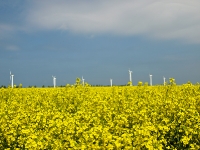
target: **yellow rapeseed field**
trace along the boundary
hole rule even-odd
[[[162,149],[200,149],[200,85],[185,84],[180,86],[175,85],[157,86],[142,86],[86,87],[79,86],[60,88],[0,88],[0,149],[128,149],[147,149],[151,150]]]

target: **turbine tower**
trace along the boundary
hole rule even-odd
[[[152,75],[149,74],[150,78],[150,84],[152,87]]]
[[[13,89],[13,78],[15,76],[11,74],[11,70],[10,72],[10,76],[11,86]]]
[[[129,68],[129,79],[130,77],[129,81],[131,82],[130,86],[132,86],[132,77],[131,76],[132,72]]]
[[[110,79],[110,85],[112,88],[112,79]]]
[[[163,75],[164,85],[165,87],[165,79],[166,79]]]
[[[82,75],[82,83],[84,87],[84,80],[85,80]]]
[[[55,89],[56,86],[56,77],[54,76],[52,76],[53,80],[53,85]]]

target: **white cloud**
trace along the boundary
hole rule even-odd
[[[60,0],[56,1],[50,0],[42,1],[34,1],[32,8],[28,10],[27,17],[27,23],[33,27],[44,29],[56,30],[66,30],[79,33],[101,34],[105,33],[109,33],[117,35],[133,35],[140,34],[147,36],[151,38],[178,39],[182,39],[191,42],[200,43],[200,0],[169,0],[165,1],[155,0],[128,0],[120,1],[122,0],[109,1],[105,0],[97,1],[72,1]]]
[[[0,39],[7,37],[8,37],[8,33],[12,32],[13,31],[13,27],[12,26],[8,24],[4,24],[0,23]]]
[[[19,49],[19,47],[15,45],[10,45],[6,46],[6,49],[10,51],[18,51]]]
[[[12,26],[5,24],[0,24],[0,33],[7,31],[11,31],[13,29]]]

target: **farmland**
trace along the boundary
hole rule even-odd
[[[0,88],[0,149],[71,149],[162,149],[200,149],[200,85],[185,84],[180,86],[175,85],[157,86],[133,86],[93,87],[84,87],[80,85],[71,87],[57,88]]]

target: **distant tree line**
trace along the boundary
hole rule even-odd
[[[57,86],[55,87],[59,87],[63,88],[62,87],[81,86],[85,86],[89,87],[87,86],[94,87],[110,87],[110,85],[103,85],[99,84],[93,85],[88,84],[87,82],[83,84],[84,83],[82,83],[80,78],[76,78],[76,79],[75,83],[70,85],[70,84],[63,85]],[[170,78],[169,82],[166,82],[165,85],[176,85],[175,79],[174,78]],[[138,84],[135,86],[149,86],[149,83],[147,82],[143,83],[142,81],[138,81]],[[111,85],[114,86],[128,86],[133,85],[132,83],[128,82],[127,84],[121,85]],[[18,85],[14,85],[14,88],[23,88],[22,84],[21,83]],[[11,85],[5,86],[6,85],[1,85],[0,88],[11,88]],[[24,88],[37,88],[37,86],[35,85],[30,85],[26,87]],[[51,86],[47,85],[49,86],[42,85],[42,88],[52,88],[55,86]],[[184,84],[188,84],[192,85],[192,82],[190,81],[189,81]],[[200,83],[198,82],[194,85],[200,85]],[[159,85],[164,85],[162,84],[156,84]]]

